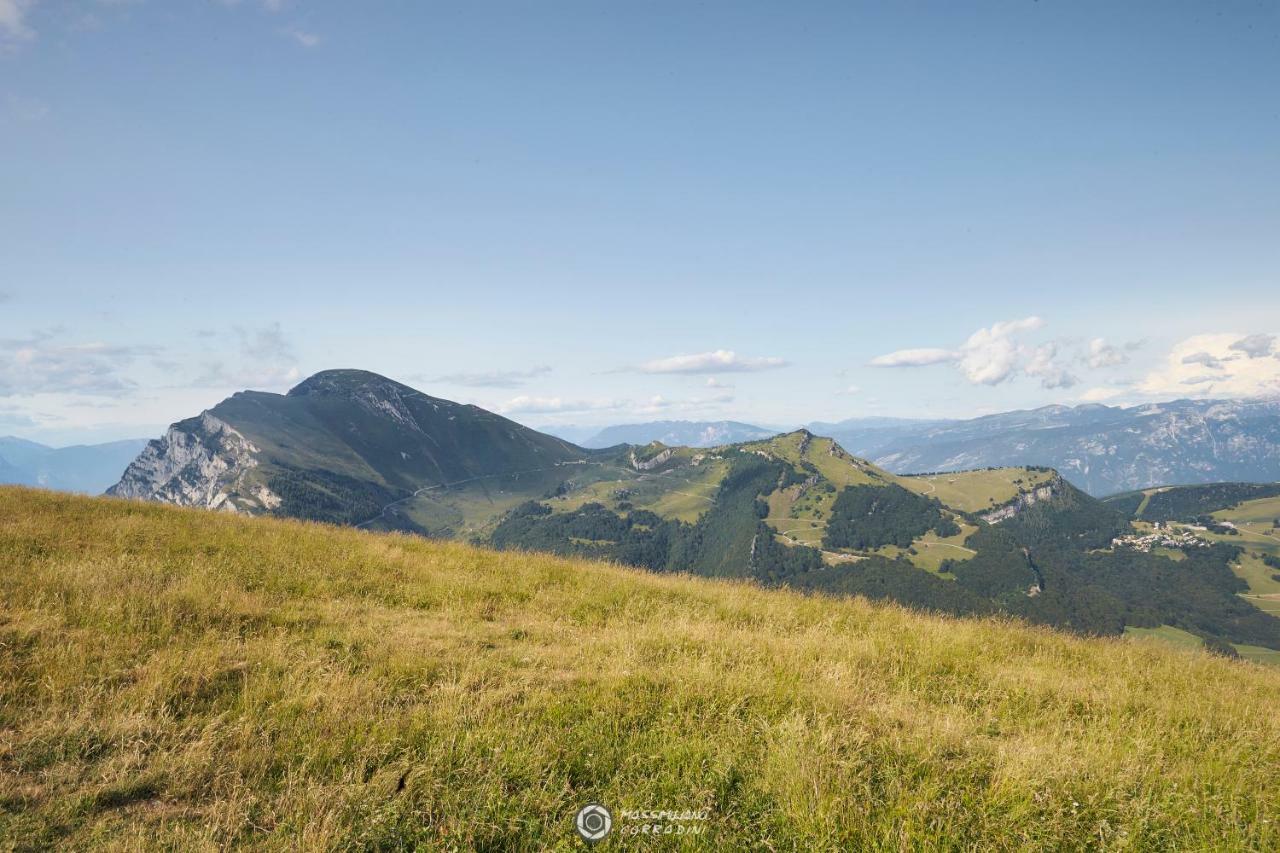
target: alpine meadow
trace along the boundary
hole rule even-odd
[[[1280,5],[1070,2],[645,3],[268,0],[0,0],[0,853],[159,851],[1078,851],[1280,851],[1280,76]]]
[[[711,815],[707,837],[687,836],[683,846],[831,849],[964,848],[1074,848],[1083,843],[1115,849],[1274,849],[1280,827],[1267,818],[1280,806],[1280,672],[1143,640],[1084,639],[1003,619],[958,620],[855,599],[839,600],[589,562],[278,520],[256,519],[7,488],[0,492],[3,594],[4,760],[1,831],[14,847],[315,848],[573,849],[570,815],[585,802],[686,803]]]

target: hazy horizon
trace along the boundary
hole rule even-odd
[[[1193,401],[1206,403],[1280,400],[1280,394],[1235,398],[1202,398],[1185,397],[1147,400],[1139,403],[1088,403],[1076,402],[1064,404],[1047,403],[1037,406],[953,417],[908,417],[889,414],[864,414],[832,419],[812,418],[782,422],[758,421],[736,416],[732,412],[713,417],[661,417],[590,421],[550,420],[509,415],[517,423],[572,441],[586,440],[607,429],[646,425],[657,423],[688,424],[731,422],[781,433],[826,424],[865,422],[962,422],[992,415],[1009,414],[1063,405],[1068,407],[1095,406],[1119,409]],[[55,449],[64,449],[77,446],[119,443],[159,437],[172,424],[164,424],[153,433],[120,434],[105,438],[94,435],[92,431],[71,434],[70,438],[39,439],[16,431],[0,433],[0,439],[15,439],[43,445]],[[185,414],[179,420],[197,415],[211,406]],[[268,393],[284,393],[285,389]]]
[[[1185,4],[1046,3],[859,7],[825,2],[790,8],[736,4],[556,5],[347,4],[301,0],[188,3],[0,0],[0,252],[0,431],[54,444],[150,436],[244,388],[281,391],[326,366],[367,368],[448,399],[477,404],[533,426],[728,419],[769,424],[875,416],[964,418],[1043,405],[1258,396],[1280,392],[1280,217],[1279,6],[1237,6],[1228,12]]]

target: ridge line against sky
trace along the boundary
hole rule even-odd
[[[1280,109],[1280,6],[1080,3],[754,6],[734,3],[621,6],[404,3],[0,0],[0,430],[55,444],[149,435],[244,388],[282,391],[321,368],[360,367],[539,426],[682,418],[782,424],[863,416],[964,417],[1044,405],[1280,394]]]

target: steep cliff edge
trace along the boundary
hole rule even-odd
[[[1060,475],[1055,473],[1052,479],[1048,482],[1020,492],[1017,496],[1005,504],[980,516],[987,524],[995,524],[1014,517],[1026,509],[1039,503],[1047,501],[1063,490],[1064,482]]]
[[[269,509],[279,505],[280,499],[265,486],[251,487],[246,481],[246,475],[258,466],[258,448],[237,430],[206,410],[202,415],[173,424],[162,438],[151,441],[137,458],[128,466],[119,482],[108,490],[109,495],[150,500],[178,505],[232,511]]]

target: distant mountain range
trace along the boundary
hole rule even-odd
[[[843,448],[896,474],[1028,465],[1054,468],[1073,484],[1096,497],[1171,484],[1226,482],[1269,482],[1280,480],[1280,400],[1177,401],[1128,407],[1098,405],[1052,406],[961,420],[921,420],[875,417],[806,424],[808,431],[836,439]],[[19,438],[0,438],[0,481],[98,494],[119,480],[119,475],[146,442],[142,439],[55,449]],[[786,430],[735,421],[686,421],[672,420],[599,427],[551,427],[547,431],[573,446],[594,449],[659,442],[668,446],[709,447],[763,439]],[[244,391],[214,409],[222,413],[268,408],[281,396]],[[421,487],[418,478],[397,467],[387,472],[386,488]],[[292,455],[305,456],[312,452],[301,439],[292,445]],[[438,400],[438,405],[479,412],[483,410]],[[527,434],[533,431],[507,420],[498,419]],[[303,385],[292,396],[311,394]]]
[[[1130,407],[1111,407],[1102,405],[1052,406],[958,421],[895,421],[857,420],[810,426],[814,431],[833,436],[851,452],[864,456],[893,472],[955,471],[989,466],[1040,465],[1055,468],[1073,484],[1096,496],[1161,485],[1235,481],[1268,482],[1280,479],[1280,400],[1206,401],[1183,400]]]
[[[767,438],[782,431],[733,421],[696,421],[668,420],[606,427],[576,442],[584,447],[595,448],[605,448],[622,444],[644,445],[655,441],[674,446],[709,447]]]
[[[803,429],[704,448],[650,442],[589,449],[528,428],[482,409],[435,398],[381,376],[355,369],[315,374],[285,395],[244,391],[173,427],[144,448],[109,493],[186,506],[300,518],[469,540],[487,545],[606,559],[649,569],[745,579],[832,594],[858,594],[956,614],[1002,613],[1087,633],[1116,634],[1130,628],[1176,627],[1225,652],[1280,648],[1280,621],[1267,613],[1272,601],[1262,586],[1251,599],[1253,565],[1232,542],[1185,533],[1162,553],[1153,553],[1133,528],[1134,499],[1110,506],[1082,493],[1050,467],[1024,466],[905,477],[848,453],[838,442]],[[1020,430],[1060,430],[1079,410],[1024,412]],[[919,426],[882,421],[859,429],[902,430]],[[664,429],[702,432],[697,425],[666,424]]]
[[[899,474],[1025,465],[1053,467],[1074,485],[1096,496],[1161,485],[1237,481],[1266,482],[1280,480],[1280,400],[1179,401],[1116,408],[1104,405],[1052,406],[961,420],[921,420],[875,417],[806,424],[809,431],[836,439],[846,450]],[[658,440],[664,444],[700,447],[755,440],[786,430],[729,421],[705,422],[657,421],[604,428],[594,433],[580,427],[562,436],[586,447],[606,447],[620,443],[643,444]]]
[[[119,479],[125,469],[147,443],[147,439],[133,439],[93,445],[84,445],[56,448],[10,436],[0,438],[0,483],[26,485],[67,491],[100,494]]]

